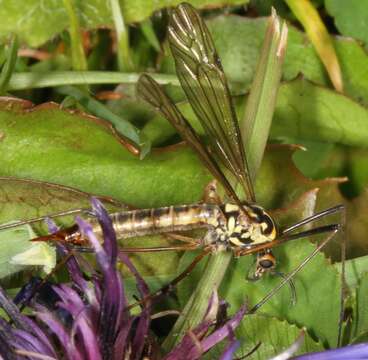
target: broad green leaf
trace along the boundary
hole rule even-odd
[[[368,143],[368,109],[349,98],[332,90],[311,83],[302,79],[297,79],[281,86],[278,98],[271,130],[271,137],[276,138],[288,137],[316,141],[321,141],[340,144],[366,147]]]
[[[0,150],[1,165],[0,176],[13,176],[48,181],[74,187],[93,194],[110,196],[127,204],[132,204],[137,207],[163,206],[168,204],[189,203],[201,198],[205,184],[211,179],[207,172],[200,164],[195,154],[183,146],[176,151],[170,150],[155,151],[143,161],[132,155],[120,144],[119,140],[105,123],[95,118],[61,109],[53,103],[33,108],[28,104],[27,110],[14,108],[19,101],[3,99],[0,103],[0,129],[1,133]],[[177,171],[173,172],[174,167]]]
[[[63,4],[63,0],[49,0],[45,2],[41,0],[30,0],[22,2],[22,6],[19,6],[19,1],[15,0],[6,0],[1,3],[0,14],[2,21],[0,25],[0,38],[4,38],[11,33],[16,33],[19,37],[20,41],[25,42],[32,47],[36,47],[41,45],[68,27],[69,23],[67,13]],[[113,23],[111,13],[110,2],[105,0],[85,0],[76,2],[81,25],[83,28],[92,29],[99,27],[106,26],[112,27]],[[126,23],[139,22],[149,17],[152,13],[165,7],[174,6],[180,3],[180,0],[149,2],[142,0],[137,1],[120,1],[122,10]],[[191,1],[194,6],[199,8],[207,6],[220,6],[224,5],[224,1],[198,0]],[[244,4],[245,0],[227,0],[225,4]]]
[[[328,177],[337,177],[343,175],[347,162],[347,156],[346,152],[348,149],[344,146],[340,146],[331,143],[311,141],[303,141],[299,139],[297,143],[303,146],[307,151],[299,151],[294,154],[293,160],[298,168],[305,176],[315,179],[322,179]]]
[[[325,0],[325,4],[327,12],[334,18],[334,22],[337,28],[341,34],[355,38],[361,40],[366,44],[368,41],[368,11],[367,2],[363,0],[352,0],[348,1],[330,0]]]
[[[266,26],[266,19],[260,18],[253,19],[233,16],[220,16],[207,22],[209,26],[227,75],[235,91],[240,92],[248,89],[252,80]],[[340,64],[342,73],[345,93],[360,102],[368,104],[368,79],[366,75],[368,68],[368,56],[358,42],[350,38],[334,38],[334,44]],[[301,74],[307,79],[322,85],[327,85],[329,82],[322,64],[306,35],[290,25],[289,28],[288,45],[283,70],[283,80],[290,80]]]
[[[249,352],[261,341],[261,344],[257,351],[246,359],[257,360],[269,359],[277,355],[288,347],[298,338],[301,333],[302,329],[273,317],[255,314],[253,315],[246,315],[235,331],[235,336],[240,342],[240,347],[235,354],[235,358],[240,358]],[[295,355],[323,350],[322,344],[313,340],[308,334],[305,334],[304,340],[301,346]],[[224,345],[216,347],[203,357],[209,359],[219,358],[220,350]]]
[[[119,116],[112,112],[102,103],[89,96],[86,92],[79,89],[76,87],[66,86],[58,88],[58,92],[69,96],[78,101],[88,112],[105,120],[111,123],[119,134],[132,142],[133,152],[134,154],[140,150],[140,155],[142,158],[150,151],[150,144],[139,135],[139,130],[123,117]],[[140,149],[136,148],[139,146]]]

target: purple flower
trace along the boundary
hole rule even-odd
[[[340,348],[318,352],[301,355],[291,359],[304,360],[344,360],[348,359],[351,360],[368,359],[368,342],[359,344],[347,346]]]
[[[67,265],[72,281],[71,285],[63,284],[52,287],[52,291],[56,294],[57,303],[53,306],[69,315],[69,322],[58,312],[39,302],[34,302],[33,307],[35,311],[33,320],[28,316],[22,315],[17,307],[0,288],[0,305],[6,311],[13,325],[0,318],[0,355],[7,359],[18,359],[20,354],[33,353],[46,355],[57,359],[60,352],[64,354],[63,358],[76,360],[83,359],[120,359],[126,356],[130,359],[141,359],[150,322],[150,307],[146,307],[138,316],[134,316],[125,310],[128,304],[120,274],[116,267],[118,252],[115,234],[109,217],[106,211],[98,201],[94,199],[91,204],[103,230],[104,240],[102,245],[94,234],[90,225],[81,219],[76,219],[80,229],[89,240],[94,252],[100,273],[94,272],[89,281],[85,279],[82,271],[74,256],[68,260]],[[120,258],[135,275],[141,298],[149,294],[147,286],[127,257],[120,256]],[[66,248],[60,247],[60,252],[67,253]],[[51,224],[51,228],[56,232],[56,228]],[[29,290],[24,296],[29,297]]]
[[[158,345],[152,347],[156,352],[146,353],[152,342],[150,334],[151,300],[149,296],[149,288],[126,255],[118,252],[116,237],[110,218],[100,202],[94,198],[91,205],[103,231],[103,244],[98,240],[88,223],[79,218],[76,220],[81,232],[87,237],[94,252],[99,272],[93,270],[84,260],[84,266],[88,266],[89,279],[86,278],[81,268],[82,260],[71,256],[66,264],[71,280],[71,284],[42,285],[40,280],[33,282],[38,292],[36,297],[32,286],[25,287],[23,294],[15,299],[22,306],[28,304],[34,311],[33,315],[23,315],[17,306],[0,287],[0,305],[9,317],[9,322],[0,317],[0,357],[17,360],[26,358],[37,359],[40,355],[54,359],[59,359],[61,353],[63,359],[71,360],[140,359],[145,355],[158,358]],[[228,344],[221,358],[223,360],[231,359],[239,344],[233,332],[245,314],[245,307],[241,308],[232,319],[223,319],[220,323],[215,321],[219,308],[225,309],[224,305],[220,306],[216,292],[211,298],[206,316],[202,323],[188,333],[178,345],[167,355],[164,359],[197,359],[222,340],[228,338]],[[137,287],[141,299],[145,299],[144,307],[138,315],[133,315],[127,310],[128,304],[121,276],[116,267],[118,260],[124,263],[136,279]],[[58,250],[64,256],[70,254],[65,247],[59,246]],[[50,232],[58,231],[55,224],[49,223]],[[48,302],[41,299],[42,291],[47,293]]]

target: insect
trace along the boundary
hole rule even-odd
[[[222,203],[213,188],[208,190],[208,203],[118,212],[110,215],[118,238],[126,238],[158,233],[173,233],[202,227],[208,230],[205,236],[199,240],[178,237],[184,244],[173,246],[149,248],[135,248],[125,250],[135,252],[178,250],[204,249],[203,253],[199,255],[187,269],[169,284],[173,285],[184,277],[207,252],[232,251],[236,257],[257,253],[256,269],[253,279],[257,280],[268,272],[275,272],[276,260],[272,253],[272,248],[287,241],[323,233],[331,233],[331,236],[321,243],[317,250],[324,246],[340,228],[340,224],[331,224],[295,233],[300,227],[333,213],[341,213],[345,210],[342,204],[318,213],[286,228],[280,230],[274,220],[261,206],[257,205],[243,144],[229,89],[222,66],[209,31],[203,21],[193,7],[188,4],[181,4],[172,11],[169,27],[169,43],[175,61],[177,76],[193,110],[200,122],[208,138],[208,146],[204,145],[195,131],[156,81],[148,75],[141,75],[137,87],[139,97],[170,121],[180,135],[196,152],[204,164],[225,190],[228,201]],[[76,225],[35,240],[54,240],[84,247],[87,241]],[[233,183],[239,183],[248,201],[241,200],[234,189]],[[77,209],[72,211],[50,215],[54,217],[74,213],[86,213],[91,216],[88,210]],[[97,235],[101,233],[101,228],[93,216],[90,220]],[[38,218],[14,224],[29,223],[42,220]],[[284,276],[284,282],[291,280],[291,274]],[[315,251],[307,260],[314,256]]]

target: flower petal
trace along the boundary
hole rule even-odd
[[[232,334],[230,333],[235,330],[235,329],[239,324],[243,318],[246,312],[246,307],[244,304],[233,317],[225,323],[225,325],[218,329],[210,335],[207,337],[201,342],[203,350],[206,351],[213,347],[215,345],[226,337]]]
[[[238,340],[234,339],[228,344],[221,356],[219,360],[232,360],[234,354],[239,347],[240,346],[240,342]]]
[[[364,359],[368,359],[368,343],[362,343],[360,344],[352,345],[344,347],[320,352],[310,353],[291,358],[293,359],[304,360],[343,360],[347,359],[354,360]]]
[[[110,216],[100,201],[96,198],[92,198],[92,207],[95,214],[99,222],[103,232],[104,242],[103,246],[106,252],[110,259],[110,263],[116,263],[116,259],[118,251],[116,237],[115,233]]]

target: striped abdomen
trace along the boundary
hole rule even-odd
[[[200,204],[194,205],[186,205],[127,211],[110,214],[111,220],[118,239],[141,236],[151,234],[167,232],[182,231],[203,227],[216,227],[222,215],[220,208],[216,205]],[[77,224],[68,228],[59,230],[55,233],[45,236],[38,237],[33,241],[60,241],[70,243],[77,245],[85,245],[87,241],[80,232]],[[102,239],[102,230],[96,218],[89,218],[88,221],[92,226],[95,234]]]
[[[209,227],[215,223],[221,212],[217,205],[199,204],[194,205],[185,205],[148,209],[136,210],[110,214],[117,237],[118,238],[124,238],[140,236],[156,233],[169,232],[188,230],[201,227]]]

